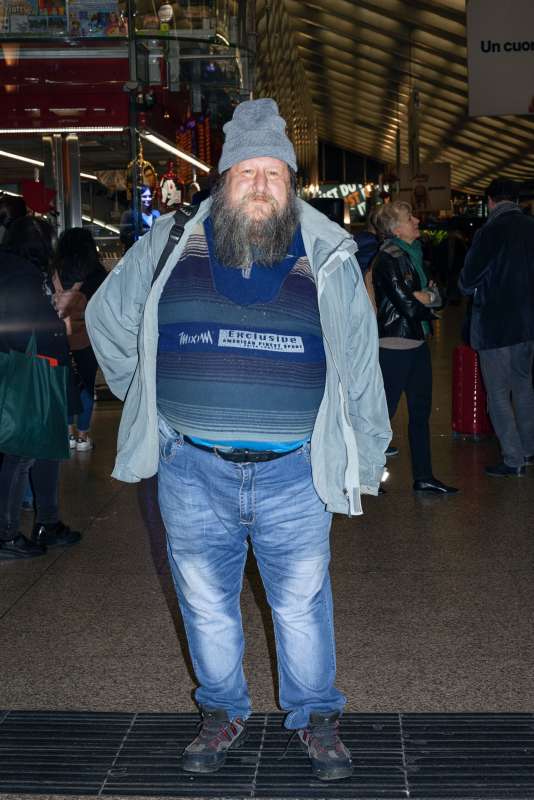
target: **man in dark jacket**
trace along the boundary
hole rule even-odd
[[[0,195],[0,244],[2,243],[10,225],[15,220],[26,216],[27,210],[25,202],[22,197],[10,195]]]
[[[534,464],[534,392],[532,384],[532,370],[534,355],[534,219],[524,215],[515,201],[518,195],[516,184],[507,180],[493,180],[487,190],[489,213],[488,221],[475,235],[460,276],[460,290],[467,295],[474,295],[471,325],[471,344],[479,353],[482,373],[487,391],[490,416],[502,450],[502,462],[486,468],[486,474],[497,477],[525,475],[525,466]]]

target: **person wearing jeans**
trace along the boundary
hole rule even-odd
[[[534,356],[534,219],[524,214],[517,203],[520,188],[514,181],[499,178],[492,181],[486,191],[489,213],[487,221],[476,233],[465,260],[459,282],[461,292],[473,298],[470,328],[470,344],[478,351],[488,402],[489,414],[501,448],[501,461],[485,468],[486,475],[493,477],[522,477],[525,473],[525,468],[534,464],[534,389],[532,383],[532,372]]]
[[[78,415],[69,417],[69,447],[78,451],[89,451],[93,449],[93,441],[89,434],[93,409],[95,380],[98,366],[85,326],[85,309],[88,301],[108,275],[99,260],[96,244],[92,235],[88,229],[73,227],[63,232],[59,238],[57,250],[52,267],[52,277],[54,289],[53,303],[61,319],[65,320],[72,357],[79,384],[82,410]]]
[[[233,463],[189,445],[161,419],[160,424],[161,458],[158,479],[158,498],[168,537],[169,561],[188,637],[191,657],[200,686],[195,697],[201,707],[226,709],[230,717],[246,719],[251,713],[250,698],[242,667],[244,640],[239,604],[249,538],[273,615],[278,664],[280,705],[291,710],[290,727],[304,728],[311,711],[342,710],[347,699],[335,687],[335,658],[332,601],[328,568],[330,557],[329,536],[332,516],[316,494],[311,478],[309,444],[278,460],[255,463]]]
[[[80,401],[82,409],[76,416],[69,416],[69,442],[70,448],[81,452],[93,449],[93,441],[89,434],[94,406],[94,398],[95,384],[98,365],[92,346],[72,351],[72,357],[79,382]]]
[[[278,661],[280,707],[286,712],[285,725],[309,756],[314,773],[320,780],[337,780],[353,774],[351,755],[340,737],[339,720],[347,698],[335,685],[336,667],[329,568],[331,513],[361,514],[361,494],[377,494],[391,433],[379,365],[375,319],[357,262],[352,237],[295,196],[297,159],[274,100],[264,98],[239,104],[229,124],[219,166],[220,180],[183,230],[178,246],[173,218],[162,217],[127,253],[89,303],[86,317],[88,331],[109,387],[125,400],[114,477],[132,481],[158,473],[158,498],[167,533],[169,559],[198,685],[195,696],[203,717],[200,731],[182,753],[181,768],[192,773],[214,772],[224,765],[228,751],[244,743],[251,706],[242,665],[244,643],[239,600],[249,542],[254,552],[273,617]]]
[[[506,347],[485,349],[479,351],[481,370],[487,391],[488,409],[492,424],[500,444],[504,464],[515,471],[511,474],[522,475],[525,471],[525,467],[534,464],[534,392],[532,384],[532,374],[534,359],[534,341],[527,341]],[[489,467],[486,471],[491,476],[494,472],[494,468]]]

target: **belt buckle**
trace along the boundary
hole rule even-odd
[[[234,463],[243,463],[249,459],[245,458],[241,458],[243,453],[248,453],[248,451],[238,450],[239,449],[229,450],[224,450],[220,448],[215,446],[213,449],[214,454],[226,461]]]
[[[248,463],[246,462],[256,463],[261,460],[257,451],[253,451],[246,449],[235,449],[232,453],[235,457],[235,462],[238,463]]]
[[[245,449],[237,449],[229,451],[224,451],[214,447],[214,452],[223,459],[235,463],[261,463],[276,458],[276,455],[268,451],[257,451]]]

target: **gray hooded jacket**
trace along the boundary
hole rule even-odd
[[[316,282],[327,367],[325,391],[317,416],[311,442],[311,462],[315,488],[329,511],[351,515],[362,514],[360,494],[377,494],[385,462],[384,451],[392,438],[379,363],[376,319],[354,254],[357,247],[346,231],[304,202],[299,200],[301,226],[305,248]],[[209,215],[211,200],[205,200],[194,218],[186,224],[182,238],[170,256],[155,283],[151,286],[152,277],[173,225],[173,214],[163,215],[125,255],[90,301],[86,311],[86,324],[92,344],[109,387],[124,403],[118,438],[118,449],[113,477],[130,483],[153,476],[158,470],[159,446],[156,395],[156,365],[158,341],[158,304],[164,286],[182,251],[191,228]]]

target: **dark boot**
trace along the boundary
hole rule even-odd
[[[62,522],[58,521],[57,523],[51,524],[36,523],[33,528],[32,535],[32,541],[37,544],[44,545],[48,547],[65,546],[69,546],[75,544],[81,540],[81,533],[77,531],[72,530]]]
[[[0,539],[0,560],[6,560],[25,559],[32,558],[44,555],[46,551],[46,546],[29,540],[23,534],[19,533],[12,539],[8,540]]]

